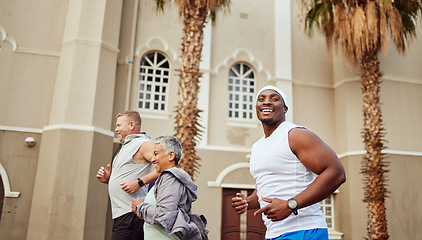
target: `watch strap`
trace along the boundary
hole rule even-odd
[[[145,185],[142,179],[138,178],[137,179],[138,183],[140,187],[143,187]]]

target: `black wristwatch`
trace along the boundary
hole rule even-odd
[[[145,185],[143,181],[143,179],[142,181],[139,177],[137,180],[140,187],[143,187]]]
[[[292,210],[295,215],[298,215],[298,208],[297,210],[298,205],[297,201],[295,199],[291,198],[289,199],[288,200],[288,207]]]

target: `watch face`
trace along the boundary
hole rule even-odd
[[[289,199],[288,201],[288,205],[290,209],[296,209],[297,207],[297,201],[293,199]]]

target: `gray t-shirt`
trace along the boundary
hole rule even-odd
[[[147,161],[138,165],[133,158],[133,156],[145,141],[152,141],[146,134],[142,133],[140,134],[136,134],[128,135],[124,140],[121,148],[119,152],[115,157],[112,164],[112,169],[108,186],[111,203],[112,213],[112,218],[114,219],[127,213],[132,211],[132,199],[140,198],[143,202],[148,191],[148,185],[144,186],[134,193],[130,194],[122,190],[120,184],[128,180],[134,180],[148,174],[151,170],[152,164]]]

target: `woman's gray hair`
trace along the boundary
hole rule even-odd
[[[170,152],[174,152],[175,154],[175,164],[178,165],[178,163],[181,157],[182,153],[182,147],[180,143],[177,139],[177,138],[171,135],[165,135],[167,136],[162,136],[158,137],[154,140],[154,144],[159,144],[161,145],[163,149],[165,154],[169,154]]]

